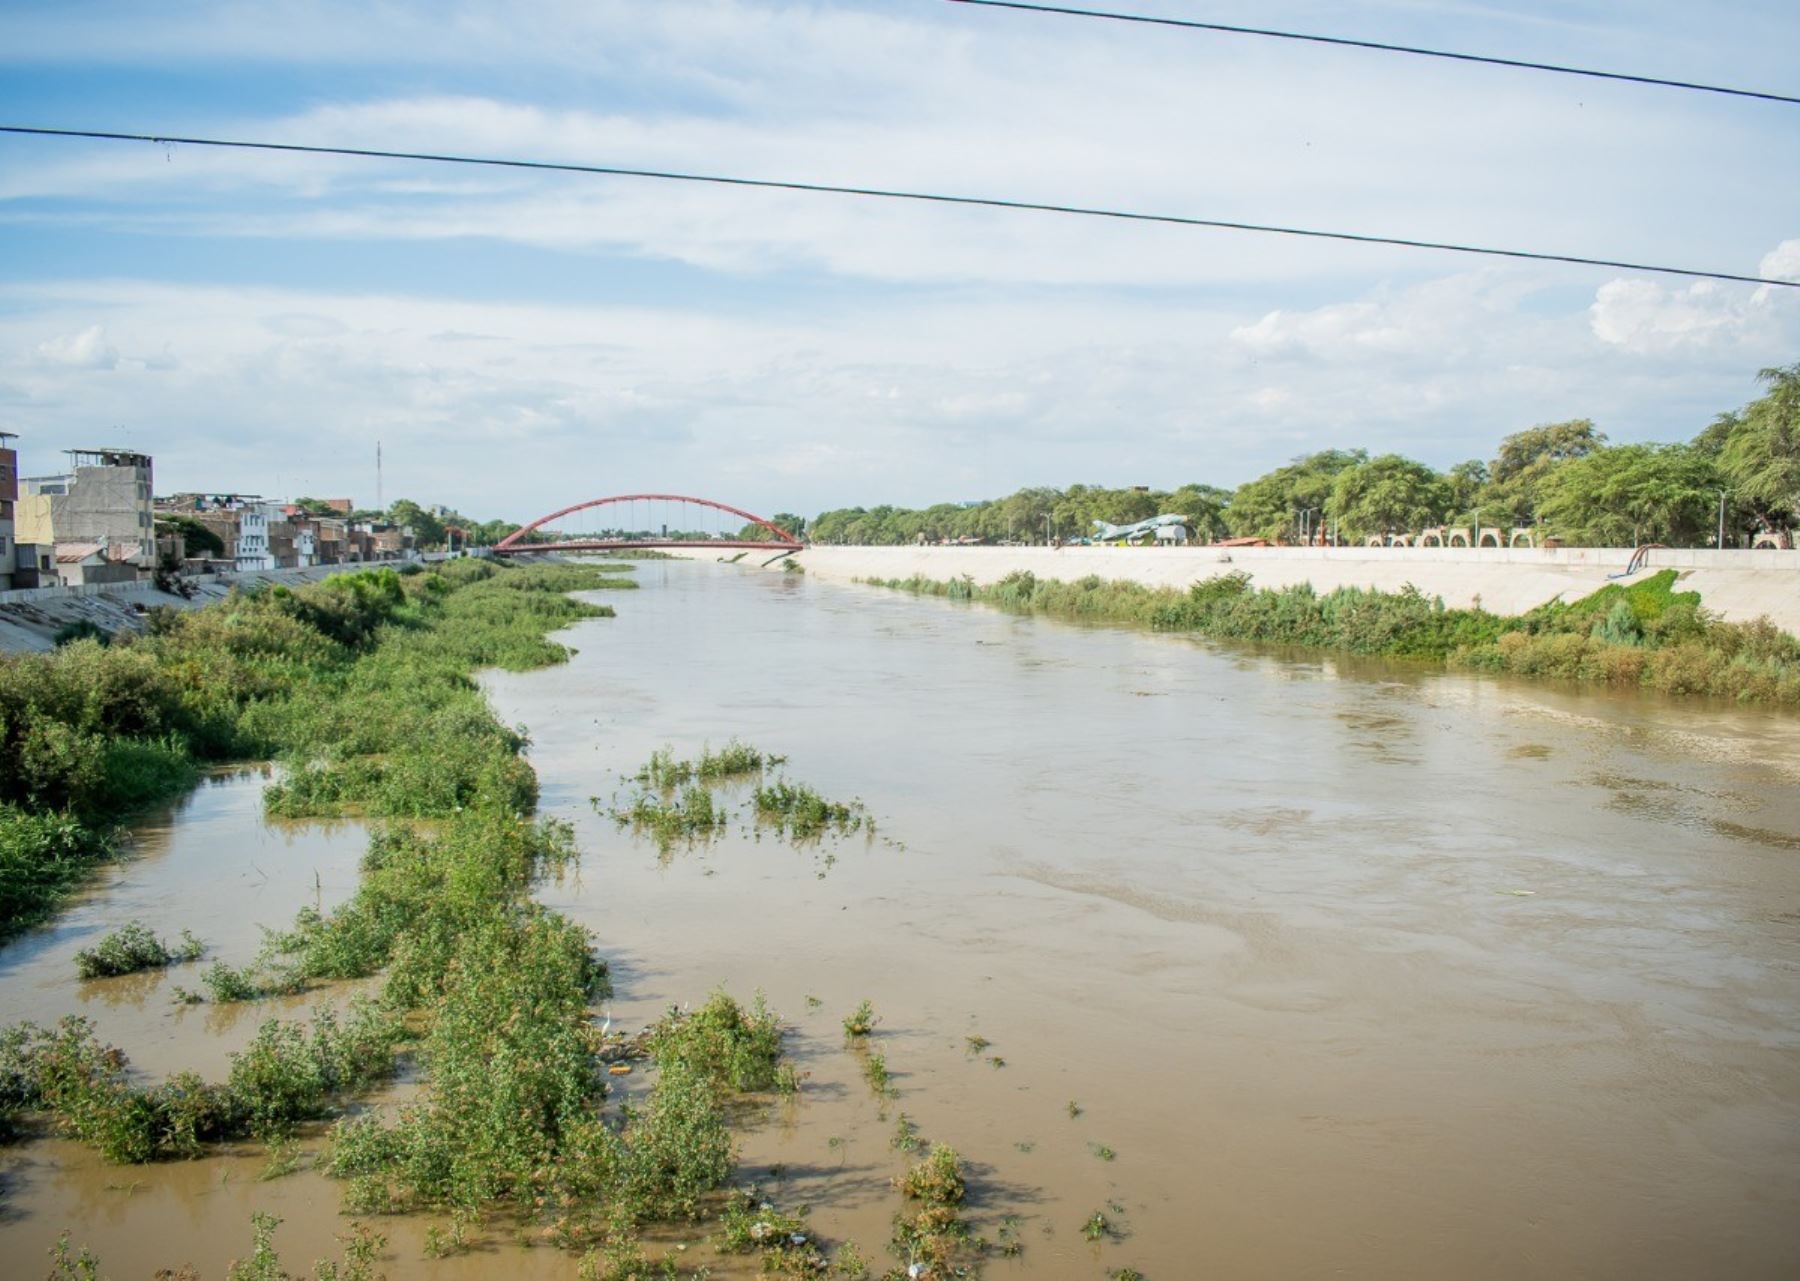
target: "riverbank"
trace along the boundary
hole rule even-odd
[[[1476,609],[1452,608],[1409,585],[1394,593],[1345,586],[1322,594],[1306,583],[1284,588],[1256,588],[1246,573],[1230,572],[1198,582],[1185,590],[1089,577],[1066,583],[1019,571],[984,587],[967,578],[938,580],[920,577],[869,581],[872,585],[1080,622],[1123,624],[1220,640],[1280,645],[1373,658],[1416,661],[1459,669],[1584,682],[1677,695],[1705,695],[1764,705],[1800,705],[1800,640],[1762,619],[1747,623],[1724,622],[1706,614],[1696,592],[1677,590],[1677,570],[1667,569],[1607,586],[1574,602],[1553,601],[1514,618]]]
[[[1322,594],[1347,586],[1396,593],[1410,585],[1453,608],[1480,608],[1504,616],[1518,615],[1553,601],[1574,601],[1601,589],[1627,568],[1633,550],[1596,548],[1518,549],[1359,548],[873,547],[814,546],[798,557],[808,574],[833,581],[970,578],[978,586],[988,586],[1013,573],[1029,572],[1038,578],[1071,582],[1090,576],[1147,586],[1185,589],[1196,582],[1234,572],[1247,574],[1253,587],[1279,589],[1306,583]],[[1698,591],[1705,608],[1727,621],[1750,622],[1765,616],[1784,631],[1800,634],[1800,551],[1726,551],[1652,549],[1630,583],[1662,569],[1676,569],[1681,591]]]
[[[55,648],[58,634],[71,626],[88,625],[107,636],[144,630],[150,610],[162,607],[185,610],[202,608],[225,598],[233,591],[273,586],[300,587],[343,573],[365,572],[382,566],[363,564],[335,565],[195,576],[182,580],[191,590],[191,596],[162,590],[150,579],[131,583],[41,587],[0,591],[0,652],[44,652]]]

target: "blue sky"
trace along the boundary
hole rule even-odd
[[[71,445],[121,443],[156,455],[159,487],[373,496],[373,439],[383,440],[388,492],[518,519],[602,493],[674,489],[767,511],[983,497],[1028,484],[1238,482],[1311,448],[1362,445],[1449,465],[1534,422],[1590,415],[1616,440],[1681,439],[1754,394],[1757,368],[1800,360],[1800,292],[1211,232],[599,179],[16,138],[0,140],[0,429],[19,433],[26,474],[53,469]],[[0,121],[16,123],[462,152],[944,190],[1488,243],[1800,278],[1800,108],[1416,59],[988,11],[930,0],[841,3],[729,0],[380,3],[0,4]],[[1800,14],[1792,4],[1193,3],[1143,0],[1118,7],[1591,65],[1794,93]]]

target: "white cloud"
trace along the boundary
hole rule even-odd
[[[1763,258],[1759,265],[1758,274],[1766,278],[1800,282],[1800,238],[1785,241]]]
[[[81,370],[113,370],[119,363],[119,350],[107,341],[105,329],[99,325],[91,325],[81,330],[51,338],[37,344],[34,352],[41,363]]]
[[[1752,289],[1702,280],[1678,287],[1643,279],[1609,281],[1599,289],[1589,313],[1593,332],[1602,341],[1638,355],[1660,355],[1686,348],[1769,348],[1800,331],[1800,291],[1768,286]],[[1763,259],[1762,274],[1778,280],[1789,258],[1800,268],[1800,241],[1790,241]]]
[[[685,489],[745,506],[805,510],[858,501],[929,501],[1004,492],[1025,483],[1243,480],[1299,452],[1334,444],[1406,452],[1440,465],[1488,452],[1501,434],[1538,421],[1589,414],[1617,439],[1682,438],[1754,393],[1749,371],[1790,358],[1800,326],[1680,349],[1653,363],[1629,358],[1595,335],[1581,302],[1549,307],[1516,274],[1485,271],[1317,308],[1254,316],[1239,306],[1147,306],[1139,299],[882,296],[789,313],[731,315],[696,305],[635,306],[457,302],[397,295],[174,287],[122,280],[0,290],[0,427],[21,433],[28,456],[84,442],[104,423],[127,426],[131,444],[157,456],[160,487],[370,493],[374,439],[384,440],[390,493],[449,501],[472,512],[523,516],[606,491]],[[59,342],[70,353],[112,352],[108,379],[39,356]],[[109,307],[105,333],[78,319]],[[178,319],[180,362],[167,346]]]

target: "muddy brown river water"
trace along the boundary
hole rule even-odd
[[[614,1022],[632,1028],[725,982],[741,997],[760,987],[788,1020],[803,1093],[748,1120],[741,1173],[785,1203],[810,1203],[814,1228],[885,1261],[899,1112],[973,1163],[971,1216],[991,1235],[1016,1215],[1023,1257],[989,1262],[990,1277],[1096,1278],[1129,1265],[1153,1281],[1187,1278],[1785,1278],[1800,1275],[1800,717],[1209,647],[1189,640],[1010,617],[977,607],[704,564],[652,562],[618,612],[564,634],[579,651],[567,667],[486,680],[501,718],[530,727],[545,811],[578,825],[582,868],[539,896],[594,929],[615,968]],[[255,1021],[167,1003],[172,975],[77,985],[70,958],[94,931],[133,915],[170,934],[187,924],[238,961],[302,902],[332,904],[353,888],[361,831],[264,827],[254,777],[215,782],[144,834],[144,857],[115,871],[58,924],[0,950],[0,1011],[7,1020],[85,1012],[149,1074],[191,1067],[216,1075]],[[1,1151],[0,1264],[7,1276],[42,1276],[44,1251],[64,1227],[120,1278],[190,1261],[212,1278],[247,1248],[252,1208],[283,1216],[277,1240],[291,1271],[336,1250],[338,1187],[308,1169],[263,1183],[258,1153],[135,1169],[107,1168],[69,1144],[40,1140]],[[736,735],[788,756],[791,777],[869,805],[880,835],[801,849],[742,830],[666,859],[592,810],[657,746],[688,754]],[[387,1221],[389,1277],[574,1276],[574,1259],[488,1230],[470,1255],[427,1261],[421,1221]],[[899,1097],[884,1105],[868,1089],[837,1025],[866,996]],[[1118,1237],[1090,1244],[1079,1229],[1099,1209]]]

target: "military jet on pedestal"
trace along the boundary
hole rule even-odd
[[[1128,541],[1147,535],[1152,535],[1163,541],[1185,541],[1190,518],[1184,515],[1164,514],[1121,527],[1098,519],[1092,522],[1096,530],[1090,540],[1097,543]],[[1172,531],[1165,535],[1162,530]]]

